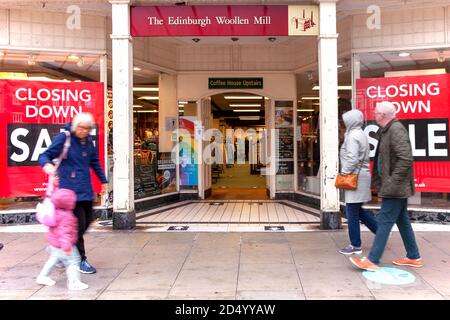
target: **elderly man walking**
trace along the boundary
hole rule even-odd
[[[359,268],[370,271],[377,271],[379,263],[384,251],[392,227],[395,223],[398,228],[406,250],[406,258],[392,260],[393,264],[406,266],[419,267],[423,266],[419,251],[407,211],[407,199],[415,193],[412,150],[407,129],[395,118],[395,106],[389,102],[382,102],[377,104],[375,111],[375,120],[380,125],[378,145],[375,156],[372,177],[372,186],[378,190],[378,194],[382,198],[381,207],[377,220],[378,227],[372,247],[368,257],[359,258],[351,257],[350,261]]]

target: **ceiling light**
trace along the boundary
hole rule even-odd
[[[313,112],[316,110],[312,109],[297,109],[297,112]]]
[[[141,108],[144,106],[140,105],[133,105],[133,108]]]
[[[231,104],[228,106],[233,107],[261,107],[261,104]]]
[[[27,60],[28,65],[35,65],[36,63],[35,58],[31,53],[28,57],[28,62]]]
[[[189,103],[186,101],[179,101],[178,104],[180,105],[184,105]]]
[[[337,90],[352,90],[352,86],[351,85],[345,86],[344,85],[336,87],[339,89]],[[320,90],[320,86],[316,85],[311,89],[314,90]]]
[[[142,69],[138,67],[133,67],[133,70],[135,71],[139,71]]]
[[[401,57],[409,57],[410,55],[410,53],[408,52],[402,52],[398,53],[398,56]]]
[[[141,111],[135,111],[133,112],[140,113],[156,113],[159,111],[157,110],[143,110]]]
[[[78,62],[76,63],[78,67],[83,67],[84,65],[84,59],[83,58],[79,58]]]
[[[25,79],[27,80],[38,81],[46,81],[63,82],[70,82],[69,80],[65,79],[61,80],[59,79],[55,79],[44,76],[27,76],[29,77]]]
[[[302,97],[301,100],[320,100],[320,97]]]
[[[66,57],[68,58],[66,59],[73,60],[79,60],[79,56],[75,55],[70,55]]]
[[[155,96],[143,96],[138,98],[140,100],[159,100],[159,97]]]
[[[262,97],[260,96],[224,96],[224,99],[247,99],[251,100],[262,99]]]
[[[0,51],[0,57],[2,57],[6,54],[4,52]]]
[[[154,92],[158,92],[159,90],[159,88],[155,87],[133,87],[133,91]]]
[[[260,120],[260,116],[239,116],[239,119],[242,120]]]
[[[235,109],[232,111],[237,112],[259,112],[262,110],[256,109]]]

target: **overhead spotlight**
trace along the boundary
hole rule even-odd
[[[441,63],[445,62],[446,58],[443,52],[441,51],[440,51],[437,58],[437,61]]]
[[[192,42],[193,40],[196,44],[197,43],[200,41],[200,38],[192,38]]]
[[[307,78],[309,81],[313,80],[313,71],[307,71],[306,74]]]
[[[238,41],[240,39],[236,37],[232,37],[231,40],[234,42]]]
[[[69,60],[79,60],[80,58],[79,56],[71,54],[72,55],[68,55],[67,58]]]
[[[183,6],[186,5],[186,1],[181,1],[179,2],[175,2],[175,5],[179,6]]]
[[[31,53],[28,57],[28,62],[27,60],[28,65],[35,65],[36,63],[35,58]]]
[[[84,65],[84,59],[81,57],[80,57],[76,64],[77,64],[78,67],[83,67]]]
[[[271,42],[277,41],[276,40],[276,38],[274,37],[270,37],[267,39]]]

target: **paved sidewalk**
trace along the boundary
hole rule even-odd
[[[82,280],[89,284],[89,289],[79,292],[71,292],[66,289],[64,270],[54,268],[51,275],[58,283],[53,287],[44,287],[36,284],[34,280],[47,258],[46,243],[41,226],[0,227],[0,241],[6,245],[0,252],[0,299],[228,299],[437,299],[450,299],[450,226],[440,226],[442,231],[416,231],[425,266],[420,269],[395,267],[410,272],[415,276],[415,282],[404,285],[385,285],[366,280],[361,271],[357,270],[349,263],[348,258],[336,251],[348,243],[346,229],[337,231],[281,232],[182,232],[178,231],[160,232],[93,230],[86,234],[88,260],[97,268],[98,273],[91,275],[82,275]],[[382,266],[391,267],[390,260],[405,255],[399,232],[393,232],[382,260]],[[373,238],[369,232],[363,232],[363,250],[366,255]],[[427,225],[415,225],[416,229],[437,229]]]

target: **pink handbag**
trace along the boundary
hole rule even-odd
[[[43,201],[37,204],[36,208],[36,212],[35,216],[38,222],[49,227],[52,227],[56,225],[55,207],[51,199],[51,195],[54,190],[54,177],[49,175],[47,190],[45,197]],[[70,132],[65,131],[66,136],[66,140],[62,152],[58,158],[55,166],[55,170],[57,169],[63,158],[66,158],[68,150],[70,146]]]
[[[44,200],[36,206],[36,219],[42,224],[51,227],[56,225],[56,222],[55,207],[50,198],[50,196],[46,196]],[[50,180],[49,183],[50,185]]]

